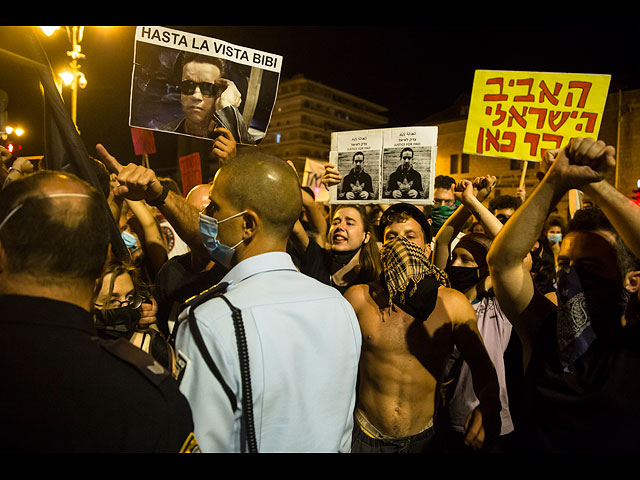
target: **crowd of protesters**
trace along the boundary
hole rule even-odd
[[[85,452],[444,452],[456,453],[565,452],[634,452],[640,450],[640,384],[634,377],[640,366],[640,208],[607,182],[607,174],[615,165],[615,150],[601,141],[579,138],[544,155],[539,183],[528,195],[492,196],[499,179],[492,175],[459,181],[443,176],[436,177],[433,206],[416,206],[408,200],[385,205],[351,204],[325,205],[303,186],[292,164],[252,149],[239,149],[228,134],[212,143],[220,165],[213,179],[183,195],[177,183],[144,166],[114,158],[102,144],[88,161],[95,167],[100,189],[68,172],[47,171],[1,148],[0,235],[0,355],[2,359],[1,442],[4,451]],[[557,210],[558,201],[572,188],[585,192],[595,205],[565,216]],[[117,259],[109,232],[115,224],[129,255]],[[341,180],[330,163],[322,180],[329,189]]]

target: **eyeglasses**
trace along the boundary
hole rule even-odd
[[[113,309],[125,307],[128,307],[135,310],[140,307],[143,302],[143,298],[139,296],[130,295],[122,301],[114,299],[109,300],[108,305],[94,304],[95,308],[100,309],[106,308],[109,309]]]
[[[195,93],[196,86],[198,87],[203,96],[208,97],[214,97],[218,95],[219,88],[216,84],[208,82],[195,82],[191,80],[183,80],[180,85],[180,90],[182,94],[187,95],[191,95]]]
[[[442,205],[451,206],[456,202],[452,199],[434,199],[434,204],[435,206]]]

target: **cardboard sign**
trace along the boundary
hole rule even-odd
[[[469,154],[503,157],[528,161],[541,161],[546,150],[564,147],[572,137],[597,138],[607,97],[611,75],[499,71],[477,70],[475,75],[463,151]]]
[[[195,152],[179,158],[179,162],[181,174],[183,195],[186,196],[191,189],[197,185],[202,184],[202,168],[199,153]]]
[[[340,132],[333,133],[330,160],[340,172],[343,181],[330,189],[330,203],[339,203],[390,204],[400,202],[409,202],[419,205],[432,204],[437,142],[437,127],[427,126],[410,127]]]
[[[132,139],[134,147],[135,154],[138,155],[152,154],[156,153],[156,149],[153,131],[132,127],[131,130]]]
[[[281,56],[231,44],[222,40],[156,26],[138,26],[136,32],[131,90],[129,123],[131,127],[135,127],[202,138],[213,139],[220,135],[219,127],[229,129],[238,144],[259,144],[264,137],[276,99],[282,62]]]
[[[305,164],[301,185],[309,187],[314,191],[315,201],[320,202],[327,202],[329,199],[329,192],[322,182],[322,176],[324,175],[325,167],[324,168],[325,163],[307,158]]]

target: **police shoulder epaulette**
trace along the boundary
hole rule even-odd
[[[198,294],[191,297],[184,302],[184,307],[191,307],[202,303],[210,299],[226,292],[227,288],[229,284],[225,282],[217,284],[209,288]]]
[[[149,354],[122,338],[116,339],[99,339],[99,344],[106,350],[115,356],[133,366],[155,385],[159,385],[164,380],[172,374],[167,370]]]

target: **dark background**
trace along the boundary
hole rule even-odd
[[[235,44],[283,56],[281,79],[298,74],[386,107],[390,127],[409,126],[451,105],[460,94],[471,94],[474,70],[483,69],[612,74],[611,90],[640,88],[639,25],[604,22],[569,26],[562,20],[533,25],[493,24],[485,22],[445,25],[392,25],[352,26],[348,25],[266,26],[164,26],[223,40]],[[135,26],[98,27],[86,26],[81,50],[87,57],[79,62],[89,84],[78,93],[78,128],[90,154],[95,153],[95,143],[103,143],[121,162],[140,161],[134,154],[128,122]],[[26,133],[20,141],[23,146],[22,155],[38,155],[43,153],[43,103],[38,77],[29,69],[0,56],[0,88],[9,94],[9,124],[23,126]],[[59,71],[68,64],[67,52],[71,47],[66,34],[61,30],[51,37],[39,36],[54,71]],[[176,134],[154,133],[158,152],[151,157],[151,166],[175,163]],[[20,53],[24,51],[21,45],[22,30],[31,27],[0,26],[0,48]],[[71,104],[66,92],[63,99]]]

